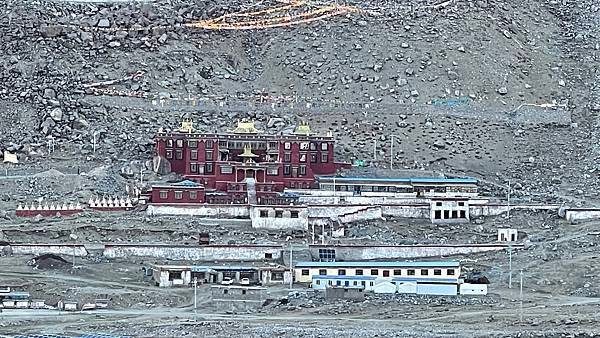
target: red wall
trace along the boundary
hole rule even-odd
[[[151,199],[152,203],[205,203],[205,191],[203,187],[169,187],[153,186],[152,191]],[[167,198],[165,199],[160,198],[160,191],[167,192]],[[182,199],[176,199],[175,197],[176,192],[182,192]],[[190,199],[190,192],[196,192],[196,199]]]

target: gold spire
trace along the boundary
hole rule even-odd
[[[255,125],[253,121],[239,121],[237,122],[237,126],[233,131],[233,133],[238,134],[253,134],[260,133],[260,131],[259,130],[255,128]]]
[[[192,133],[194,130],[193,125],[193,121],[190,119],[183,119],[183,120],[181,123],[180,131],[183,132]]]
[[[294,134],[299,134],[308,136],[311,132],[310,126],[309,126],[308,122],[302,121],[301,121],[294,131]]]

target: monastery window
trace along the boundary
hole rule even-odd
[[[206,144],[205,148],[208,149],[212,149],[214,144],[213,140],[206,140]]]
[[[168,159],[172,159],[173,157],[173,151],[171,150],[166,150],[166,158]]]
[[[449,219],[450,217],[449,218],[450,213],[449,210],[444,210],[444,219]]]
[[[306,167],[305,165],[301,165],[299,168],[299,175],[301,176],[305,176],[306,174]]]
[[[307,142],[301,142],[300,145],[300,149],[303,150],[308,150],[309,148],[309,143]]]
[[[338,271],[338,275],[346,275],[346,270],[344,269],[339,269]]]
[[[271,168],[267,168],[267,175],[272,176],[277,176],[279,175],[278,168],[279,167],[269,167]]]
[[[233,169],[232,166],[221,166],[220,169],[221,174],[231,174],[233,173]]]
[[[401,269],[397,269],[393,271],[394,276],[400,276],[401,274]]]
[[[316,143],[312,142],[310,144],[310,150],[316,150],[317,148],[317,147]]]
[[[177,141],[176,139],[176,145],[178,148],[182,148],[183,146],[183,141],[182,139],[178,139]]]
[[[289,142],[285,142],[284,145],[284,149],[286,150],[290,150],[291,148],[291,143]]]
[[[189,140],[188,143],[188,147],[193,148],[197,148],[198,143],[197,140]]]
[[[283,218],[283,211],[281,210],[276,210],[275,213],[275,217],[278,218]]]
[[[278,148],[279,143],[275,141],[269,141],[268,144],[269,149],[278,149],[279,147]]]
[[[311,163],[316,163],[317,161],[317,154],[315,153],[311,153],[310,155],[311,159]]]
[[[414,269],[411,269],[407,270],[407,275],[409,276],[413,276],[415,275],[415,271]]]
[[[452,218],[458,218],[458,212],[457,210],[453,210],[452,213]]]
[[[447,269],[447,273],[445,273],[449,276],[451,276],[455,275],[455,270],[453,269]]]
[[[320,269],[319,271],[319,275],[327,275],[327,270],[325,269]]]
[[[159,198],[162,199],[167,199],[168,197],[168,191],[160,191],[159,194]]]
[[[316,280],[315,284],[316,282],[316,285],[320,285],[320,280]]]
[[[327,163],[328,161],[328,154],[324,153],[321,156],[321,163]]]
[[[290,213],[290,217],[293,218],[299,218],[299,212],[295,210],[292,210]]]
[[[175,199],[177,200],[181,200],[182,198],[182,191],[175,191]]]
[[[170,139],[166,141],[166,147],[172,148],[173,146],[173,141],[174,140]]]
[[[389,275],[389,270],[384,270],[383,273],[383,277],[389,277],[390,273]]]
[[[212,161],[213,159],[213,152],[211,151],[206,151],[205,154],[205,159],[208,161]]]
[[[362,269],[359,269],[355,270],[355,275],[360,276],[364,275],[363,274],[363,270]]]
[[[193,160],[197,160],[198,158],[198,154],[197,150],[191,150],[190,153],[190,159]]]
[[[285,165],[284,168],[284,175],[289,176],[291,172],[291,167],[289,165]]]
[[[434,219],[441,219],[441,210],[435,210]]]
[[[219,146],[219,148],[227,148],[227,140],[219,140],[218,144]]]
[[[307,154],[305,153],[301,153],[299,157],[299,162],[306,162],[307,158]]]
[[[287,152],[289,153],[285,153],[284,156],[284,162],[290,162],[291,160],[291,153]]]
[[[434,275],[439,276],[441,276],[441,269],[434,269]]]
[[[273,277],[272,279],[283,280],[283,275],[282,273],[278,273],[274,272]],[[271,253],[264,253],[265,259],[271,259],[273,258],[273,254]],[[281,276],[282,277],[278,278],[280,274]]]
[[[197,165],[196,163],[191,163],[190,166],[190,172],[195,173],[197,173],[198,170]]]
[[[372,276],[377,276],[378,274],[378,269],[371,269],[371,272],[370,272]]]
[[[429,270],[427,269],[421,269],[421,276],[428,276],[429,274]]]
[[[328,149],[328,143],[321,143],[321,150],[323,151],[327,151]]]
[[[442,202],[436,202],[436,206],[442,206]]]
[[[464,202],[458,202],[459,207],[460,206],[464,206],[465,205]]]
[[[308,269],[303,269],[302,268],[301,273],[303,276],[308,276],[310,274]]]
[[[197,192],[195,191],[190,191],[189,194],[189,199],[192,200],[196,200],[197,198]]]
[[[265,218],[268,217],[268,210],[260,210],[260,216],[261,218]]]
[[[183,158],[183,150],[178,149],[177,151],[176,149],[176,159],[178,160],[182,160]]]
[[[460,210],[460,218],[466,218],[466,214],[465,210]]]
[[[205,164],[205,173],[210,174],[208,173],[213,173],[213,164],[209,163]]]

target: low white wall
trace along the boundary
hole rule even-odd
[[[63,245],[59,244],[55,245],[31,244],[18,244],[14,245],[9,245],[13,255],[30,255],[37,256],[43,254],[54,254],[66,256],[72,256],[83,257],[88,255],[86,248],[82,245]]]
[[[308,217],[308,210],[306,207],[292,208],[283,208],[279,209],[276,207],[261,207],[257,206],[251,208],[250,216],[253,228],[262,229],[277,229],[300,230],[308,230],[308,226],[309,222]],[[276,210],[281,210],[283,213],[283,217],[279,218],[275,217]],[[291,211],[298,211],[298,218],[291,218]],[[260,211],[268,211],[268,217],[260,217]]]
[[[249,217],[250,213],[248,205],[204,205],[192,206],[186,205],[182,206],[168,205],[152,205],[152,204],[147,207],[146,212],[148,216],[161,215],[181,215],[188,216],[211,217]]]
[[[565,216],[566,220],[572,223],[579,221],[596,219],[600,219],[600,209],[588,208],[590,209],[569,209],[565,210]]]
[[[487,284],[476,284],[464,283],[459,285],[459,293],[463,295],[487,295],[488,291],[488,287]]]
[[[382,205],[382,216],[388,216],[404,218],[417,218],[430,219],[430,208],[429,204],[425,205]]]
[[[108,258],[124,258],[137,256],[142,257],[150,257],[173,260],[188,260],[211,261],[217,260],[224,261],[261,261],[265,260],[265,254],[270,254],[272,258],[268,260],[275,260],[281,257],[282,246],[221,246],[217,245],[199,246],[186,246],[136,245],[106,245],[103,255]]]
[[[381,207],[377,206],[378,207],[368,207],[364,209],[358,210],[354,212],[342,215],[339,217],[339,221],[344,224],[349,223],[363,221],[379,219],[383,219]]]

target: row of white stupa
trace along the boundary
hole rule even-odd
[[[90,198],[88,202],[89,207],[94,208],[128,208],[133,207],[132,202],[129,197],[125,198],[121,198],[115,197],[114,198],[108,197],[109,198],[103,197],[102,199],[98,198]],[[18,204],[17,210],[63,210],[83,210],[83,208],[79,202],[75,204],[71,203],[67,205],[66,203],[61,204],[47,203],[44,204],[38,203],[37,206],[32,201],[31,205],[26,204],[24,205]]]
[[[33,210],[49,210],[54,211],[54,210],[58,211],[63,210],[83,210],[83,209],[79,202],[75,204],[71,203],[67,205],[66,203],[61,204],[57,203],[56,205],[53,203],[50,204],[46,203],[45,205],[39,204],[37,206],[32,202],[30,206],[26,204],[24,205],[19,204],[16,210],[22,210],[26,211]]]
[[[112,198],[111,197],[105,198],[107,197],[102,197],[102,199],[98,198],[95,199],[91,198],[89,199],[88,204],[91,208],[128,208],[133,207],[131,199],[129,197],[125,198],[120,198],[116,197]]]

